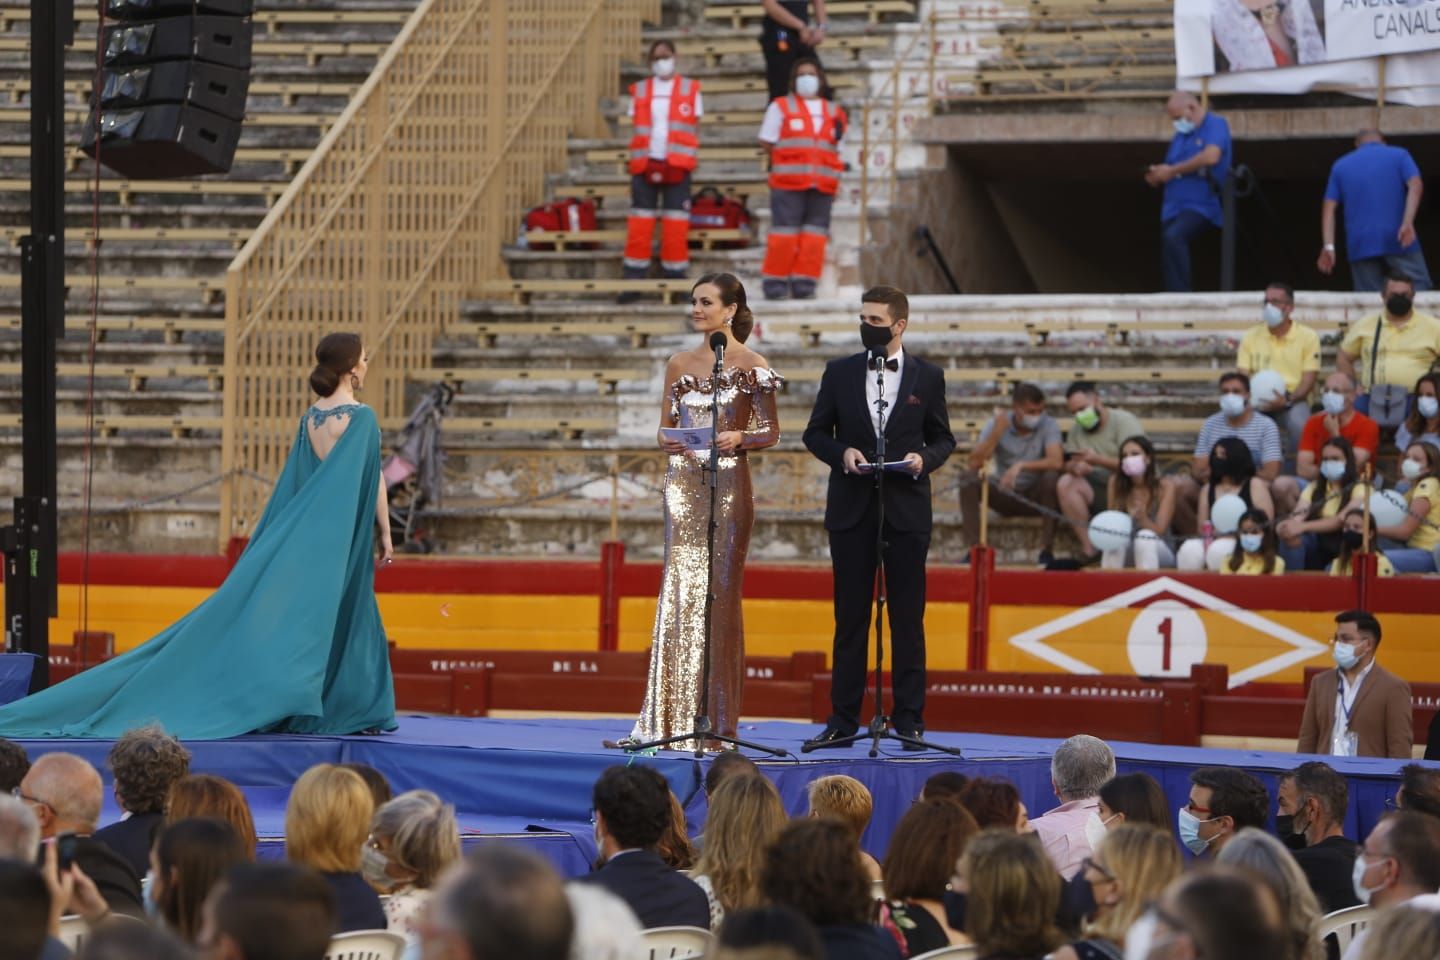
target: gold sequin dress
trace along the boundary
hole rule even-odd
[[[709,513],[708,454],[670,455],[664,486],[665,546],[662,584],[657,606],[645,702],[631,736],[643,742],[690,731],[699,712],[704,648],[707,565],[707,522]],[[773,445],[780,438],[775,395],[785,380],[765,367],[747,371],[732,367],[719,375],[719,432],[739,430],[745,434],[741,451],[719,457],[713,588],[714,592],[709,713],[715,731],[734,736],[740,711],[744,673],[744,643],[741,601],[743,571],[753,522],[753,496],[746,451]],[[710,428],[714,374],[702,380],[686,374],[669,386],[670,407],[676,426]],[[671,749],[694,749],[693,742],[680,742]]]

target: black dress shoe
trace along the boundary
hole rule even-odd
[[[833,725],[827,727],[819,734],[805,741],[803,747],[811,750],[846,745],[836,743],[854,735],[855,730],[847,731]]]
[[[908,729],[902,729],[896,728],[895,733],[910,740],[922,740],[924,736],[924,730],[920,728]],[[912,743],[907,741],[902,742],[903,749],[912,752],[922,752],[927,748],[916,743]]]

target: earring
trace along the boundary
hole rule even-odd
[[[358,391],[360,388],[360,381],[358,377],[352,373],[350,379],[352,390]]]

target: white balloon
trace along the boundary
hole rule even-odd
[[[1235,539],[1227,537],[1214,541],[1210,546],[1206,554],[1206,566],[1209,571],[1219,573],[1223,565],[1229,561],[1235,548]]]
[[[1228,494],[1217,498],[1210,510],[1210,519],[1216,533],[1225,534],[1231,534],[1236,532],[1241,516],[1249,509],[1242,498],[1235,494]]]
[[[1284,378],[1276,371],[1267,369],[1258,372],[1252,376],[1250,381],[1251,389],[1252,405],[1258,408],[1266,405],[1274,400],[1284,396],[1286,388]]]
[[[1369,506],[1377,527],[1391,527],[1402,523],[1408,511],[1408,506],[1403,495],[1393,490],[1385,490],[1372,493]]]
[[[1124,512],[1113,510],[1106,510],[1096,515],[1091,521],[1089,527],[1089,536],[1094,549],[1101,552],[1113,550],[1122,550],[1128,547],[1133,526],[1132,518]]]

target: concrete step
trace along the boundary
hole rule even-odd
[[[221,415],[222,398],[219,393],[207,390],[203,381],[173,380],[155,380],[143,390],[131,391],[124,388],[123,381],[113,378],[97,379],[93,410],[96,416],[203,416],[216,417]],[[56,414],[64,416],[85,416],[87,408],[85,381],[79,378],[61,377],[57,387]],[[0,376],[0,413],[18,414],[23,411],[18,377]],[[11,428],[0,428],[1,433]]]
[[[519,280],[542,279],[620,279],[623,273],[622,250],[612,247],[588,251],[549,252],[507,248],[503,253],[511,278]],[[732,272],[753,275],[758,273],[764,250],[758,246],[740,250],[690,251],[691,274],[699,276],[709,272]],[[657,261],[654,275],[659,276]]]

